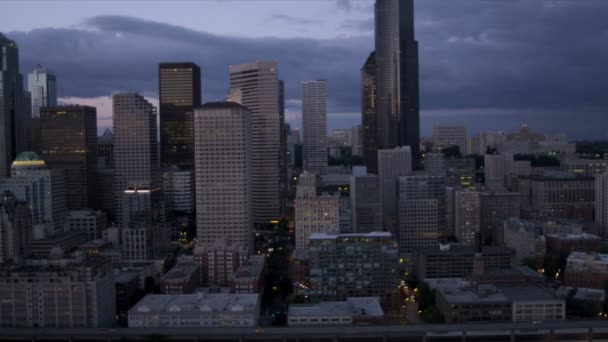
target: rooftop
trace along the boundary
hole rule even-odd
[[[335,240],[339,238],[380,238],[378,237],[390,238],[392,235],[388,232],[371,232],[367,233],[358,233],[342,234],[320,233],[314,233],[309,236],[309,240]]]
[[[191,277],[199,268],[200,266],[196,264],[178,264],[171,268],[168,272],[162,276],[161,281],[168,282],[180,282]]]
[[[602,239],[598,236],[592,234],[584,233],[580,233],[576,234],[572,233],[565,234],[547,234],[547,237],[558,239],[567,240],[600,240]]]
[[[482,284],[476,285],[471,282],[461,278],[440,278],[438,279],[426,279],[425,282],[427,282],[431,288],[437,290],[446,300],[448,302],[452,304],[476,302],[483,302],[494,303],[509,302],[509,298],[502,293],[494,284]]]
[[[591,253],[581,252],[571,252],[566,260],[571,261],[579,260],[582,261],[596,261],[606,263],[608,263],[608,254]]]
[[[204,109],[227,109],[232,108],[243,109],[247,108],[236,102],[224,101],[219,101],[215,102],[207,102],[197,108]]]
[[[363,316],[382,317],[384,313],[379,303],[379,299],[376,297],[350,297],[343,301],[327,301],[316,304],[293,304],[289,306],[288,317],[333,316]]]
[[[243,279],[247,278],[256,279],[260,276],[265,264],[265,255],[253,255],[248,258],[245,262],[240,265],[234,276],[235,280],[239,279]]]
[[[211,312],[215,313],[228,312],[240,312],[257,310],[259,302],[259,294],[239,294],[207,293],[199,292],[194,294],[178,294],[174,295],[162,294],[147,295],[136,304],[130,311],[136,313],[155,313],[178,312]]]

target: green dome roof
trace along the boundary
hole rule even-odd
[[[34,152],[30,151],[26,151],[21,153],[20,153],[16,159],[16,161],[42,161],[42,160],[38,154]]]

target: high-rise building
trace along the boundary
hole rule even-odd
[[[296,254],[298,258],[304,259],[307,257],[308,249],[309,236],[314,233],[320,233],[339,232],[340,224],[340,196],[327,194],[317,195],[317,175],[305,172],[299,176],[296,192],[295,208],[296,228]]]
[[[31,211],[33,228],[33,239],[37,240],[47,238],[64,231],[66,207],[65,202],[66,194],[63,173],[59,170],[50,170],[35,152],[22,152],[11,165],[11,178],[0,179],[0,192],[9,191],[19,200],[27,202]]]
[[[502,240],[501,233],[503,229],[504,222],[511,218],[520,218],[520,194],[513,192],[483,192],[480,194],[481,230],[481,237],[484,244],[492,243],[499,244]]]
[[[476,246],[476,241],[477,233],[481,233],[481,214],[480,193],[476,191],[467,189],[463,190],[456,190],[454,196],[454,218],[454,232],[456,237],[463,246]]]
[[[113,158],[113,134],[111,130],[107,128],[102,135],[98,137],[97,143],[98,163],[98,168],[103,169],[110,169],[114,167]]]
[[[485,154],[484,159],[484,173],[485,185],[487,189],[495,191],[500,191],[504,189],[506,170],[505,156],[498,154]]]
[[[251,174],[253,218],[255,224],[267,224],[274,220],[280,219],[283,207],[281,199],[281,178],[280,155],[281,151],[280,136],[280,116],[278,71],[276,61],[258,61],[250,63],[229,66],[231,93],[238,94],[239,103],[244,106],[251,112]]]
[[[398,271],[399,263],[397,245],[389,232],[371,232],[373,233],[339,234],[316,233],[309,236],[310,296],[316,300],[339,300],[354,296],[378,296],[386,305],[399,282],[399,275]]]
[[[199,66],[191,62],[181,62],[177,63],[159,63],[159,110],[160,132],[160,161],[162,166],[177,166],[187,170],[192,170],[194,161],[193,154],[193,110],[201,104],[201,72]]]
[[[74,260],[60,260],[56,262],[42,260],[0,271],[0,296],[3,300],[0,312],[0,317],[3,327],[36,328],[88,328],[113,327],[116,316],[114,278],[111,265],[104,257],[82,261]]]
[[[414,28],[414,0],[377,0],[375,4],[375,46],[377,97],[377,128],[378,145],[380,149],[388,149],[397,146],[411,146],[414,168],[418,169],[420,134],[419,113],[418,43],[415,39]]]
[[[122,224],[122,204],[125,190],[129,187],[134,188],[140,187],[150,189],[159,188],[159,170],[156,108],[138,93],[122,93],[113,96],[114,165],[114,205],[119,224]]]
[[[171,235],[172,239],[187,237],[194,237],[195,232],[193,228],[194,224],[194,176],[193,172],[179,169],[178,167],[172,167],[162,169],[162,189],[165,202],[167,217],[167,221],[170,225]]]
[[[380,184],[380,194],[382,206],[383,227],[396,234],[396,226],[398,222],[398,207],[397,203],[398,179],[401,176],[406,176],[412,172],[412,158],[410,146],[406,146],[387,150],[378,150],[378,177]]]
[[[326,101],[327,93],[325,80],[319,80],[315,81],[302,81],[302,110],[303,132],[303,169],[308,172],[320,175],[327,174],[327,144]]]
[[[82,210],[68,211],[66,220],[70,231],[78,231],[86,233],[89,240],[101,239],[104,230],[108,228],[107,221],[107,215],[101,211],[90,209],[86,209]]]
[[[289,175],[288,143],[288,136],[290,129],[289,125],[285,121],[285,85],[283,80],[278,80],[279,96],[279,110],[280,132],[281,133],[280,140],[280,152],[279,156],[280,174],[280,179],[281,197],[280,201],[281,205],[281,214],[285,214],[289,192]]]
[[[40,116],[40,111],[41,107],[45,107],[50,106],[50,107],[57,106],[57,83],[55,74],[38,64],[34,70],[28,76],[28,90],[31,95],[31,117],[36,118]]]
[[[39,108],[41,131],[41,156],[50,168],[62,170],[65,178],[66,194],[66,205],[69,210],[77,210],[87,208],[97,207],[96,194],[97,142],[97,117],[95,108],[87,106],[57,106]]]
[[[446,219],[446,190],[445,177],[426,173],[417,173],[399,177],[398,182],[399,227],[397,239],[401,256],[406,256],[419,249],[438,248],[441,235],[445,232],[447,224]]]
[[[382,206],[379,189],[378,176],[374,174],[368,174],[365,167],[353,167],[353,173],[350,177],[350,193],[353,231],[357,233],[364,233],[369,232],[382,231]]]
[[[595,221],[600,227],[602,236],[606,236],[606,232],[608,232],[608,173],[599,175],[595,175],[595,199],[594,203],[595,207]]]
[[[19,258],[28,258],[31,254],[32,232],[33,230],[30,211],[27,202],[17,200],[12,193],[7,191],[0,194],[0,263]]]
[[[467,154],[467,133],[465,125],[455,124],[445,124],[437,123],[433,125],[433,133],[434,147],[439,151],[444,148],[452,146],[459,146],[459,152],[463,155]]]
[[[29,118],[24,115],[23,106],[23,80],[21,74],[19,74],[19,60],[17,44],[0,33],[0,177],[6,177],[10,175],[10,167],[11,163],[24,148],[25,142],[25,125]]]
[[[360,124],[352,126],[351,133],[352,157],[353,156],[362,156],[363,154],[362,135],[362,128]]]
[[[361,79],[362,85],[361,89],[362,113],[362,151],[363,161],[369,172],[373,173],[377,172],[377,151],[378,147],[377,108],[377,89],[375,52],[372,52],[368,57],[361,70]]]
[[[160,188],[150,188],[143,186],[129,187],[123,191],[121,208],[122,247],[122,257],[124,260],[137,261],[143,261],[153,259],[159,257],[162,250],[168,243],[169,235],[164,223],[164,203],[161,194]]]
[[[224,238],[233,244],[244,246],[250,252],[253,248],[252,195],[252,136],[252,113],[246,108],[234,102],[209,102],[199,108],[195,109],[194,120],[195,144],[195,173],[197,240],[202,243],[211,243]]]

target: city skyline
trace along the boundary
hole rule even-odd
[[[271,2],[256,2],[257,9],[248,2],[233,1],[225,5],[212,0],[199,4],[186,3],[194,9],[204,5],[204,17],[228,13],[235,8],[251,9],[251,18],[245,21],[240,30],[211,20],[204,24],[190,20],[176,21],[175,12],[167,10],[164,5],[150,6],[149,10],[136,16],[133,3],[122,4],[114,10],[95,1],[87,11],[77,5],[74,10],[74,19],[60,24],[55,19],[41,18],[31,23],[18,23],[8,17],[22,8],[18,2],[10,2],[0,18],[6,25],[4,33],[19,44],[23,73],[29,72],[40,62],[57,73],[60,101],[97,106],[101,130],[110,126],[110,97],[116,91],[139,90],[155,104],[158,92],[155,71],[159,62],[178,60],[192,60],[203,68],[203,87],[207,100],[221,100],[228,90],[227,64],[236,64],[259,58],[277,60],[286,86],[286,117],[293,127],[301,127],[301,100],[299,96],[299,82],[306,79],[325,78],[331,83],[328,89],[328,128],[348,127],[360,122],[359,92],[356,72],[373,49],[373,3],[369,1],[316,2],[316,9],[307,8],[300,2],[290,2],[291,9],[283,5],[270,8]],[[473,1],[444,5],[437,1],[416,1],[416,37],[420,42],[421,132],[428,137],[433,123],[441,121],[462,123],[470,127],[472,133],[500,128],[515,129],[523,120],[545,131],[565,131],[575,139],[585,137],[606,138],[606,130],[592,122],[605,122],[603,114],[608,104],[598,89],[607,87],[602,66],[607,52],[601,47],[604,36],[596,33],[607,30],[600,13],[608,4],[599,1],[569,2],[540,1],[491,4]],[[585,20],[586,25],[561,25],[566,20]],[[552,43],[566,39],[575,44],[567,48]],[[341,62],[320,64],[314,60],[337,60]],[[43,43],[47,39],[59,42],[51,47]],[[472,13],[479,13],[480,20],[470,20]],[[581,58],[575,51],[592,51]],[[523,25],[511,25],[515,19]],[[161,49],[168,43],[173,49]],[[46,56],[44,62],[37,59],[41,55]],[[226,56],[225,51],[237,51]],[[581,115],[589,120],[580,121]],[[91,79],[101,80],[92,84]]]

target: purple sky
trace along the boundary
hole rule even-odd
[[[193,60],[203,68],[203,100],[215,100],[223,97],[228,86],[227,65],[259,59],[276,59],[279,63],[280,77],[286,81],[288,120],[296,127],[300,126],[300,80],[324,78],[328,80],[329,128],[347,127],[360,122],[359,69],[373,47],[373,1],[365,0],[181,1],[19,1],[3,0],[0,12],[0,30],[20,44],[21,68],[25,74],[38,62],[56,71],[60,97],[66,102],[97,105],[100,127],[111,126],[111,93],[136,89],[154,101],[158,91],[156,64],[162,61]],[[416,34],[420,44],[422,130],[427,135],[434,122],[460,122],[466,124],[471,132],[494,129],[515,129],[523,120],[541,131],[565,131],[574,138],[608,138],[608,20],[608,0],[416,0]]]

